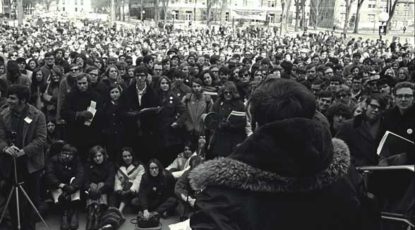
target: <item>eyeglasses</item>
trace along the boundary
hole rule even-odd
[[[350,95],[344,94],[340,94],[336,96],[339,98],[343,98],[348,96]]]
[[[227,95],[231,95],[231,92],[227,91],[224,91],[223,94]]]
[[[369,104],[369,105],[373,110],[377,109],[380,110],[380,106],[375,104]]]
[[[148,169],[153,170],[158,170],[160,168],[156,166],[155,167],[151,167]]]
[[[404,99],[404,98],[408,99],[413,98],[413,95],[409,94],[398,94],[394,96],[399,99]]]

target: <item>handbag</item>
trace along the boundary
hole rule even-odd
[[[155,214],[152,212],[150,213],[150,217],[145,219],[142,211],[140,211],[137,216],[136,220],[133,222],[132,220],[132,223],[136,225],[137,229],[161,229],[160,218],[161,217],[157,214]]]

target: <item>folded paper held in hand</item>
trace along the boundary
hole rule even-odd
[[[87,111],[91,112],[93,116],[92,117],[91,119],[85,121],[84,124],[84,125],[89,126],[90,126],[95,116],[96,112],[96,103],[95,101],[91,101],[90,105],[87,109]]]

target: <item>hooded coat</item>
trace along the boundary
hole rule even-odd
[[[331,139],[330,133],[320,122],[302,118],[293,118],[266,124],[259,129],[245,141],[227,158],[222,158],[208,161],[194,169],[190,174],[190,183],[193,188],[201,191],[196,198],[196,206],[197,212],[190,218],[190,224],[193,230],[218,229],[264,230],[287,229],[294,230],[313,229],[317,230],[360,229],[360,203],[355,189],[346,177],[350,164],[349,150],[344,142],[338,139]]]

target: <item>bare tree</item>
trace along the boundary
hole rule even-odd
[[[281,16],[281,24],[280,29],[281,27],[280,33],[286,33],[288,30],[288,18],[289,10],[291,6],[291,0],[281,0],[282,13]]]
[[[355,20],[354,29],[353,33],[358,33],[360,17],[360,11],[361,7],[363,4],[364,0],[358,0],[357,5],[356,15]]]
[[[305,1],[307,0],[295,0],[294,2],[296,9],[295,13],[296,13],[295,31],[297,32],[299,27],[300,17],[300,13],[301,15],[302,23],[304,28],[305,12]]]
[[[391,27],[391,21],[394,15],[394,14],[396,7],[397,3],[398,5],[399,0],[388,0],[387,5],[387,11],[389,15],[389,17],[387,22],[386,24],[389,31]]]
[[[316,28],[317,30],[318,23],[319,25],[319,20],[318,20],[320,16],[320,8],[322,1],[323,0],[310,0],[311,4],[310,11],[310,20],[315,30]]]
[[[156,25],[158,25],[159,17],[160,17],[159,8],[159,0],[154,0],[155,8],[154,18]]]
[[[346,34],[348,29],[349,20],[351,8],[351,6],[354,1],[355,0],[345,0],[345,16],[343,29],[343,33]]]
[[[212,20],[211,15],[212,17],[212,10],[213,6],[217,4],[218,0],[207,0],[206,9],[206,20],[207,26],[210,26],[210,24]]]
[[[168,8],[169,0],[162,0],[162,4],[163,20],[165,24],[167,18],[167,14]]]

